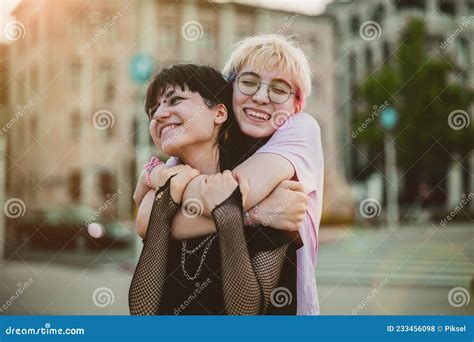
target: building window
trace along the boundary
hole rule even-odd
[[[377,6],[373,14],[373,16],[372,20],[378,23],[381,23],[383,20],[385,16],[385,7],[381,4]]]
[[[448,16],[453,17],[455,16],[456,7],[454,2],[452,0],[450,1],[438,0],[438,6],[437,6],[440,12]]]
[[[98,72],[98,92],[100,95],[100,101],[105,102],[103,103],[108,103],[112,102],[115,96],[116,89],[115,82],[114,68],[111,60],[106,60],[99,65]]]
[[[37,126],[37,119],[36,115],[34,115],[31,117],[30,124],[30,133],[32,137],[32,143],[36,143],[38,129]]]
[[[34,94],[38,94],[39,92],[39,70],[37,65],[36,65],[32,68],[31,77],[30,89],[32,89]]]
[[[79,112],[74,112],[71,117],[71,136],[74,141],[78,141],[80,139],[81,133],[81,116]]]
[[[425,0],[395,0],[395,4],[397,9],[399,10],[410,9],[417,9],[422,11],[426,11],[425,4]]]
[[[458,44],[459,54],[461,62],[461,64],[463,67],[468,65],[471,60],[470,55],[470,47],[469,42],[467,38],[463,36],[462,36],[458,38]]]
[[[468,3],[468,14],[470,15],[474,15],[474,3]]]
[[[390,50],[390,46],[388,42],[386,40],[383,44],[383,54],[385,63],[388,59],[389,59],[391,54]]]
[[[72,202],[76,203],[80,202],[81,196],[81,176],[80,172],[76,170],[71,173],[69,177],[68,184],[68,189],[70,198]]]
[[[8,100],[8,94],[9,88],[8,86],[9,72],[6,66],[0,60],[0,104],[6,105]],[[0,52],[1,54],[3,51]]]
[[[365,53],[365,59],[367,71],[371,71],[373,64],[373,56],[372,51],[369,46],[368,48],[367,46]]]
[[[355,89],[357,80],[357,61],[355,56],[351,54],[349,57],[349,82],[351,90]]]
[[[81,89],[81,76],[82,66],[80,62],[74,62],[70,65],[69,70],[69,87],[72,91],[80,93]]]
[[[354,37],[358,35],[359,35],[360,26],[360,21],[358,17],[357,16],[353,16],[350,20],[351,32],[352,36]]]
[[[115,177],[110,171],[102,171],[99,175],[99,183],[101,195],[105,201],[107,199],[111,196],[117,191],[117,186],[116,182]]]

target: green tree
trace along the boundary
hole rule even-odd
[[[394,133],[397,150],[397,159],[398,165],[405,177],[408,199],[413,199],[416,194],[416,186],[421,180],[430,181],[435,184],[443,179],[454,154],[465,156],[474,149],[474,122],[462,129],[456,130],[451,127],[448,120],[451,112],[458,110],[467,112],[474,99],[474,90],[463,84],[460,68],[446,56],[441,56],[429,47],[424,24],[419,19],[409,22],[401,37],[400,44],[390,61],[378,71],[367,78],[358,88],[355,94],[355,101],[359,107],[353,121],[354,130],[361,126],[371,114],[373,106],[379,106],[386,101],[398,111],[399,123]],[[366,145],[370,158],[378,157],[374,162],[381,167],[383,163],[383,131],[376,118],[355,139],[356,145]],[[461,119],[467,119],[466,114],[460,113]]]

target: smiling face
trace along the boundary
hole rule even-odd
[[[233,106],[236,118],[243,133],[254,138],[260,138],[267,137],[273,134],[277,128],[283,124],[290,116],[295,113],[295,88],[280,71],[269,71],[264,69],[257,71],[249,66],[244,66],[237,74],[237,78],[234,82],[233,89]],[[249,95],[256,87],[255,83],[261,83],[259,88],[253,95]]]
[[[222,111],[222,105],[217,105],[211,108],[204,98],[198,92],[192,92],[187,88],[182,89],[179,87],[168,87],[157,100],[156,109],[153,110],[150,125],[150,134],[156,146],[162,150],[166,154],[175,156],[183,160],[187,159],[191,147],[194,149],[211,149],[215,143],[220,125],[227,118]]]

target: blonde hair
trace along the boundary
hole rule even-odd
[[[236,47],[224,67],[223,72],[228,78],[234,77],[244,66],[249,65],[256,67],[255,72],[260,72],[262,69],[269,70],[277,68],[282,71],[285,76],[289,78],[290,82],[297,88],[295,102],[300,111],[304,105],[304,101],[311,94],[311,73],[308,58],[299,46],[296,41],[278,34],[267,34],[248,37],[237,43]]]

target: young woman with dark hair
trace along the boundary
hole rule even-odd
[[[296,301],[291,300],[296,294],[296,251],[301,245],[298,232],[288,232],[258,225],[244,226],[242,193],[230,170],[245,158],[251,143],[257,148],[263,143],[253,139],[244,138],[235,119],[232,108],[232,87],[219,72],[210,67],[190,64],[178,64],[164,70],[154,78],[148,89],[145,106],[150,120],[150,133],[157,147],[167,154],[179,158],[180,164],[166,168],[166,175],[162,176],[155,193],[146,194],[153,197],[152,202],[145,198],[139,216],[149,216],[143,249],[130,287],[129,300],[130,310],[133,315],[158,314],[228,314],[232,315],[281,314],[296,314]],[[188,183],[199,174],[211,174],[201,186],[202,205],[211,211],[216,232],[199,237],[186,239],[173,239],[173,230],[179,230],[183,224],[200,225],[199,216],[192,217],[180,206],[184,190]],[[282,295],[286,302],[281,306]],[[188,220],[179,219],[180,215]]]

